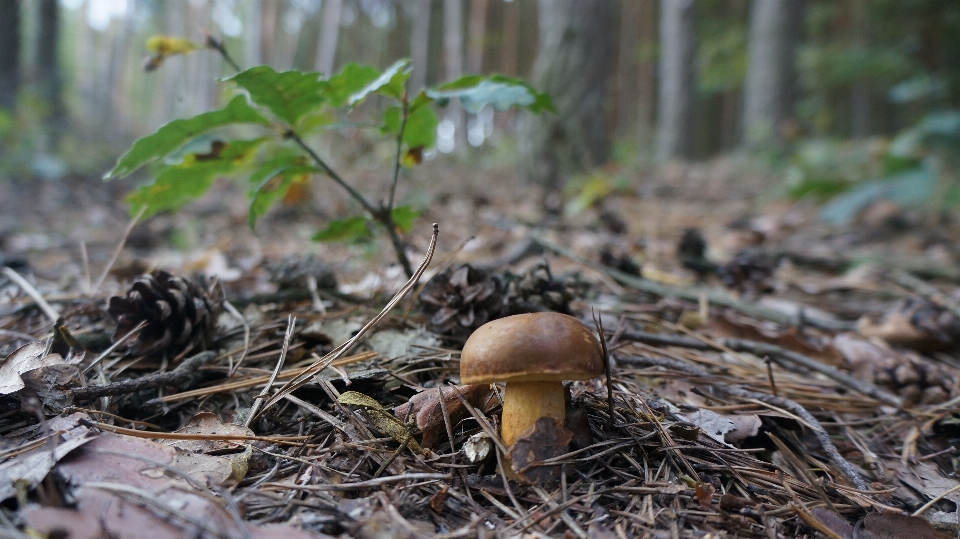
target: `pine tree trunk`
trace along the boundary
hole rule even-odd
[[[323,4],[322,23],[321,33],[317,52],[316,69],[326,76],[330,76],[333,72],[338,38],[340,15],[342,0],[326,0]]]
[[[20,44],[20,0],[0,0],[0,108],[10,111],[14,110],[20,82],[19,64]]]
[[[50,107],[50,115],[48,119],[48,124],[54,137],[54,143],[63,119],[62,82],[58,53],[59,37],[59,0],[41,0],[39,7],[39,30],[37,40],[37,71],[39,91]]]
[[[607,0],[539,0],[539,50],[535,64],[534,86],[550,94],[557,110],[556,114],[546,113],[539,116],[523,115],[519,138],[525,164],[524,175],[528,181],[544,186],[546,207],[550,212],[559,209],[556,194],[571,174],[605,163],[609,150],[609,131],[607,127],[605,106],[608,101],[608,89],[614,70],[614,3]]]
[[[426,77],[429,59],[429,39],[431,0],[415,0],[410,49],[413,67],[410,82],[410,91],[418,92],[425,87],[427,82]]]
[[[751,10],[748,50],[748,66],[745,89],[744,120],[744,142],[749,147],[756,147],[771,142],[782,145],[781,124],[791,113],[795,88],[795,52],[801,26],[803,2],[796,0],[754,0]]]
[[[463,75],[463,48],[464,43],[462,27],[463,23],[462,6],[462,0],[444,0],[443,7],[444,26],[443,30],[444,44],[444,82],[456,80]],[[452,121],[455,127],[455,148],[464,148],[466,141],[466,127],[465,114],[459,102],[452,102],[447,108],[444,115],[447,120]]]
[[[486,34],[486,20],[487,16],[488,0],[471,0],[470,7],[466,69],[470,73],[481,73],[483,69],[483,58],[486,44],[485,40]]]
[[[691,158],[693,145],[693,113],[695,101],[695,56],[696,52],[695,7],[693,0],[661,0],[659,80],[659,106],[657,126],[657,159]]]

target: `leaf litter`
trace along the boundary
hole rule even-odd
[[[5,292],[2,379],[7,394],[0,402],[0,490],[4,525],[41,536],[100,537],[200,537],[518,537],[761,537],[823,534],[830,537],[955,537],[960,484],[956,477],[960,387],[955,317],[959,278],[948,266],[905,262],[903,244],[886,250],[870,272],[850,265],[850,236],[826,231],[793,209],[779,220],[755,218],[745,226],[703,229],[707,246],[691,269],[672,250],[690,221],[677,226],[673,244],[661,238],[648,239],[636,273],[603,266],[599,252],[638,253],[623,231],[600,232],[575,225],[565,233],[526,234],[521,226],[499,237],[479,230],[480,245],[529,241],[548,254],[485,266],[478,250],[462,256],[484,270],[482,279],[455,263],[429,294],[429,308],[417,303],[414,291],[356,339],[387,302],[382,296],[357,297],[361,287],[326,278],[312,290],[297,277],[267,293],[261,283],[238,295],[249,276],[221,284],[247,327],[225,315],[209,340],[171,334],[187,351],[155,355],[124,345],[110,351],[87,336],[116,330],[106,311],[107,295],[69,297],[48,286],[42,293],[59,308],[83,352],[73,373],[31,387],[23,378],[52,362],[50,321],[25,292]],[[466,330],[494,311],[566,309],[588,323],[593,306],[603,318],[611,365],[609,388],[604,378],[569,384],[567,424],[537,425],[528,445],[509,455],[498,435],[501,387],[458,386],[458,350]],[[502,478],[511,457],[523,471],[550,470],[528,484]],[[618,214],[628,231],[638,228],[621,200],[607,198],[603,212]],[[71,398],[46,406],[41,387],[55,388]],[[736,257],[746,241],[761,252]],[[124,284],[108,294],[125,298]],[[369,282],[392,283],[388,273]]]

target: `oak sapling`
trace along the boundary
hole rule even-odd
[[[133,214],[144,208],[144,218],[162,211],[176,210],[205,194],[218,177],[245,178],[251,187],[248,220],[250,227],[295,184],[317,176],[327,176],[363,209],[363,214],[331,222],[314,236],[315,241],[348,241],[372,236],[374,228],[381,228],[390,240],[398,260],[409,277],[413,272],[400,235],[408,230],[419,213],[409,206],[396,206],[396,192],[402,168],[418,165],[425,150],[432,148],[436,141],[437,116],[434,109],[446,106],[451,99],[458,98],[467,112],[475,113],[487,105],[500,112],[516,106],[537,113],[554,110],[550,98],[519,79],[493,75],[468,75],[438,87],[409,91],[410,61],[401,59],[383,71],[366,65],[348,64],[332,76],[296,71],[277,72],[268,66],[254,66],[223,80],[234,93],[223,108],[165,124],[155,133],[138,139],[104,177],[105,181],[125,177],[146,166],[152,179],[127,196]],[[382,201],[361,192],[310,145],[310,136],[344,125],[336,118],[347,118],[358,106],[376,95],[390,103],[378,117],[356,126],[375,126],[380,134],[396,141],[395,163]],[[230,66],[237,67],[220,40],[208,37],[203,47],[178,37],[156,36],[149,41],[152,56],[147,61],[150,70],[159,68],[166,57],[207,48],[219,52]]]

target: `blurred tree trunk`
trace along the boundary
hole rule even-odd
[[[58,55],[59,37],[59,0],[41,0],[39,7],[39,26],[37,40],[38,87],[43,98],[50,107],[50,114],[48,118],[48,124],[51,128],[52,139],[55,145],[64,114],[62,96],[62,81]]]
[[[696,67],[695,62],[696,51],[695,8],[693,0],[661,0],[659,75],[659,106],[657,126],[657,159],[691,158],[693,146],[693,114],[695,102]]]
[[[618,137],[634,142],[637,132],[639,76],[637,76],[639,55],[641,22],[643,4],[639,1],[623,1],[620,22],[620,40],[618,48],[616,130]]]
[[[778,145],[784,143],[780,126],[790,115],[793,107],[795,87],[795,52],[801,29],[803,6],[802,0],[754,0],[751,8],[748,50],[748,64],[745,88],[744,121],[744,141],[746,145],[755,147],[772,141]]]
[[[854,138],[863,138],[869,135],[871,130],[870,119],[870,85],[866,82],[857,82],[853,84],[851,99],[851,115],[852,119],[851,134]],[[853,32],[853,44],[856,49],[864,50],[868,44],[867,6],[865,0],[852,0],[850,5],[851,11],[851,24]]]
[[[444,0],[443,7],[444,26],[443,30],[444,42],[444,82],[456,80],[463,75],[463,49],[464,51],[462,0]],[[445,112],[445,118],[453,122],[455,129],[455,148],[463,148],[466,143],[466,129],[465,114],[460,103],[456,101],[450,103]]]
[[[516,2],[502,3],[501,8],[503,12],[504,21],[501,31],[501,72],[507,76],[516,76],[518,73],[517,51],[518,45],[518,16]]]
[[[246,7],[246,11],[243,23],[243,30],[244,62],[241,67],[248,68],[263,64],[263,56],[261,48],[261,36],[262,26],[261,22],[262,0],[248,0]]]
[[[470,9],[468,35],[467,58],[466,66],[467,72],[476,74],[483,72],[483,59],[486,42],[486,25],[488,0],[471,0]]]
[[[550,211],[559,210],[559,199],[556,195],[570,175],[604,163],[609,153],[609,131],[606,125],[605,103],[608,97],[608,87],[614,71],[614,3],[606,0],[539,0],[539,49],[534,69],[534,86],[550,94],[557,110],[557,114],[545,113],[539,116],[524,115],[519,137],[525,164],[524,178],[546,187],[545,207]]]
[[[0,107],[9,111],[14,111],[20,78],[19,67],[20,39],[20,0],[0,0]]]
[[[657,43],[656,3],[651,1],[640,2],[641,8],[638,49],[639,61],[637,76],[638,94],[638,134],[637,139],[643,147],[647,147],[654,137],[656,102],[656,64],[652,55]]]
[[[340,15],[342,0],[325,0],[323,4],[322,15],[322,24],[317,53],[316,69],[328,77],[333,73],[338,38]]]
[[[417,0],[414,9],[410,49],[413,66],[410,82],[412,92],[418,92],[426,86],[426,77],[429,59],[429,37],[431,0]]]

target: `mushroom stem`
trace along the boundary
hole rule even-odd
[[[561,381],[546,381],[524,382],[507,382],[503,397],[503,407],[501,433],[501,438],[508,447],[512,447],[519,436],[527,429],[533,426],[540,417],[553,417],[563,424],[565,417],[565,399],[563,386]]]

